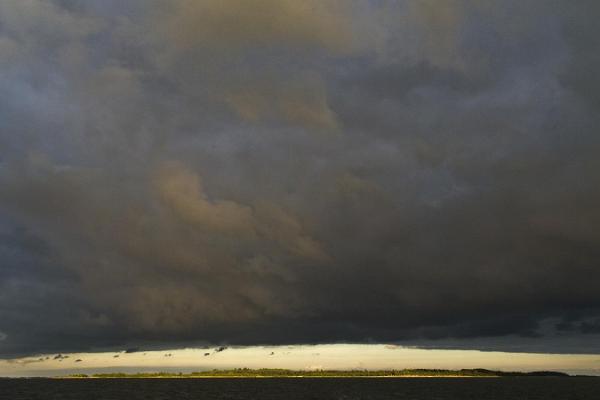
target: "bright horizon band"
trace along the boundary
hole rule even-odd
[[[139,372],[189,372],[214,369],[256,368],[278,368],[300,370],[370,369],[374,370],[397,369],[446,369],[450,370],[483,368],[492,370],[513,371],[560,371],[572,374],[600,375],[600,357],[596,355],[550,354],[487,352],[468,350],[430,350],[384,345],[331,344],[327,345],[265,346],[245,347],[228,347],[220,351],[218,347],[205,348],[126,352],[122,351],[95,353],[69,353],[42,355],[10,360],[0,360],[0,376],[54,376],[80,373]]]

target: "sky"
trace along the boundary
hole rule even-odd
[[[600,5],[597,1],[487,0],[304,0],[4,0],[0,2],[0,360],[22,359],[42,354],[111,352],[133,347],[153,351],[214,346],[270,346],[339,344],[389,344],[430,349],[577,355],[600,355],[600,77]]]
[[[84,373],[88,375],[115,372],[133,373],[144,372],[179,372],[186,373],[216,369],[253,368],[283,368],[297,371],[326,370],[384,370],[410,368],[458,370],[464,368],[482,368],[507,371],[560,371],[575,375],[600,375],[600,355],[529,353],[514,353],[468,350],[434,350],[379,344],[322,344],[318,345],[298,345],[197,348],[169,349],[144,351],[131,349],[109,352],[45,354],[15,359],[0,360],[0,375],[11,377],[65,376]]]

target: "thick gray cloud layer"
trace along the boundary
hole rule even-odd
[[[432,346],[558,351],[600,352],[600,229],[600,99],[599,5],[594,1],[444,1],[146,0],[142,1],[8,0],[0,2],[0,353],[5,355],[57,350],[63,351],[127,345],[172,345],[205,342],[245,344],[356,341],[394,341]]]

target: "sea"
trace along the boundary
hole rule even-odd
[[[299,378],[267,378],[251,379],[229,378],[175,379],[0,379],[0,399],[21,400],[174,400],[202,400],[206,399],[231,400],[268,400],[272,399],[295,400],[319,399],[354,400],[396,399],[417,400],[445,400],[449,399],[474,400],[524,400],[528,399],[559,400],[600,399],[600,378],[573,377],[569,378],[551,377],[511,378]]]

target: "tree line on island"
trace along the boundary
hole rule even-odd
[[[243,377],[251,378],[262,377],[276,378],[317,377],[526,377],[545,376],[570,377],[567,373],[552,371],[515,372],[498,371],[485,369],[464,369],[456,370],[434,369],[410,369],[388,370],[300,370],[278,369],[260,369],[238,368],[237,369],[221,370],[217,369],[187,373],[177,372],[158,372],[124,373],[120,372],[91,374],[74,374],[66,377],[71,378],[191,378],[214,377],[232,378]]]

